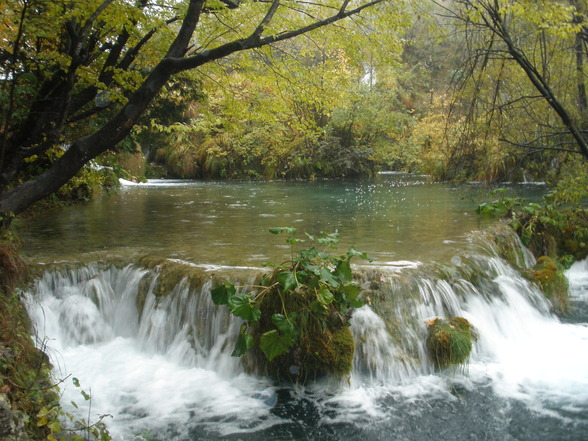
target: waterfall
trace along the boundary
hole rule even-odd
[[[356,424],[368,431],[373,421],[389,421],[391,414],[425,398],[453,403],[455,386],[467,391],[489,388],[494,396],[522,403],[538,412],[556,417],[588,412],[588,328],[585,322],[565,323],[551,312],[550,305],[538,288],[495,254],[474,253],[456,257],[446,265],[426,265],[413,262],[402,266],[360,269],[366,305],[354,312],[350,325],[356,344],[353,373],[347,384],[335,387],[318,385],[289,390],[288,397],[313,408],[321,425]],[[57,379],[72,374],[92,393],[92,413],[115,415],[110,425],[115,439],[127,439],[134,433],[149,433],[152,439],[194,439],[242,434],[265,434],[248,439],[266,439],[276,426],[301,423],[293,416],[276,409],[285,391],[269,379],[246,374],[237,359],[230,355],[241,322],[211,302],[212,269],[203,267],[203,282],[197,287],[184,278],[165,296],[155,293],[158,272],[135,265],[106,267],[95,264],[75,268],[46,271],[27,295],[27,306],[36,328],[36,337],[47,345]],[[428,321],[436,317],[464,316],[474,326],[476,338],[468,366],[439,372],[426,354],[425,343]],[[573,299],[583,305],[588,302],[588,260],[577,264],[567,273]],[[63,403],[80,402],[79,389],[64,386]],[[407,410],[407,421],[425,412],[424,408]],[[80,406],[70,412],[85,417],[88,409]],[[234,280],[248,285],[252,280]]]

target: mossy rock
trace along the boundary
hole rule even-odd
[[[5,410],[12,408],[16,414],[28,415],[22,421],[30,439],[46,439],[49,434],[47,428],[38,426],[36,416],[43,407],[51,408],[58,403],[59,396],[56,388],[51,385],[50,365],[48,357],[41,350],[37,349],[30,335],[31,321],[18,292],[14,289],[25,282],[28,274],[26,265],[18,253],[18,238],[6,237],[8,233],[4,231],[0,243],[0,392]],[[8,431],[2,439],[11,439]],[[9,427],[0,427],[0,432],[7,431]],[[4,413],[4,418],[9,414]]]
[[[436,368],[443,369],[453,366],[461,365],[465,364],[471,353],[473,343],[473,328],[469,321],[461,317],[453,317],[446,319],[437,318],[427,323],[428,327],[428,333],[426,343],[428,353]]]
[[[326,377],[343,378],[350,375],[353,364],[353,357],[355,346],[352,334],[348,326],[344,326],[335,330],[326,329],[320,332],[304,334],[298,342],[288,353],[281,355],[270,361],[258,349],[251,354],[256,358],[255,364],[257,372],[280,380],[298,383],[304,383]]]
[[[105,167],[98,171],[101,178],[103,187],[111,188],[115,188],[120,186],[119,178],[118,177],[112,168]]]
[[[351,374],[355,346],[353,337],[349,328],[348,317],[334,308],[324,315],[313,313],[311,305],[315,298],[311,293],[302,289],[291,292],[282,299],[276,291],[268,292],[260,304],[261,319],[253,325],[253,336],[257,343],[265,332],[275,329],[271,319],[272,315],[288,311],[290,316],[295,316],[295,326],[300,331],[295,343],[288,352],[269,360],[259,348],[259,344],[243,359],[246,370],[278,379],[300,383],[327,377],[343,378]]]
[[[171,294],[174,290],[181,282],[185,283],[188,289],[193,290],[201,287],[210,276],[205,273],[202,269],[189,264],[162,258],[147,256],[142,258],[138,261],[138,265],[143,268],[151,270],[150,274],[142,279],[139,286],[139,292],[137,300],[137,308],[141,312],[145,303],[147,294],[150,290],[158,298],[165,297]]]
[[[135,151],[132,153],[127,152],[118,154],[118,162],[122,168],[132,176],[138,178],[144,177],[146,169],[146,161],[144,156],[141,151],[140,147],[136,147]]]
[[[566,312],[569,307],[569,285],[564,273],[558,266],[552,258],[546,256],[542,256],[537,259],[537,263],[530,271],[531,279],[538,284],[545,295],[552,303],[556,312]]]

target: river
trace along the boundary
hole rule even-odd
[[[426,182],[422,177],[391,174],[367,181],[237,183],[161,181],[125,186],[118,193],[21,222],[27,256],[48,268],[26,295],[39,341],[46,342],[57,379],[73,374],[93,399],[86,403],[77,387],[65,381],[62,402],[66,410],[83,419],[109,413],[107,423],[115,440],[187,441],[192,440],[487,440],[580,441],[588,438],[588,262],[578,262],[568,273],[574,313],[567,317],[556,317],[538,289],[496,255],[475,231],[493,224],[472,213],[481,192],[477,187],[458,188]],[[295,226],[302,233],[340,232],[343,249],[351,243],[375,259],[356,268],[359,273],[378,274],[380,303],[356,309],[350,325],[357,344],[353,374],[343,382],[326,381],[304,386],[286,386],[244,373],[238,359],[229,356],[238,323],[227,318],[226,311],[211,304],[208,278],[197,288],[179,284],[167,298],[157,301],[149,289],[142,307],[137,306],[143,280],[157,276],[133,263],[145,255],[164,257],[207,274],[222,272],[243,283],[261,268],[262,262],[286,259],[290,250],[283,237],[268,234],[270,226]],[[426,321],[435,317],[459,315],[468,319],[479,334],[467,367],[438,371],[423,352]],[[536,197],[543,191],[532,185],[510,189]]]
[[[24,222],[25,252],[39,260],[66,260],[73,256],[88,255],[89,260],[101,254],[139,256],[154,252],[165,257],[185,259],[192,262],[225,265],[258,264],[281,257],[279,248],[284,246],[284,241],[269,237],[268,228],[279,226],[290,226],[298,229],[300,238],[304,238],[304,231],[312,234],[339,231],[343,246],[353,244],[379,262],[405,260],[430,260],[450,255],[466,238],[463,234],[487,224],[474,213],[475,200],[483,191],[475,187],[454,188],[439,184],[427,183],[425,177],[397,174],[390,174],[367,180],[307,182],[209,182],[154,180],[146,184],[124,186],[118,193],[96,199],[85,205],[76,205]],[[520,186],[521,193],[536,195],[541,191],[541,186]]]

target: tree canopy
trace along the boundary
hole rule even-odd
[[[452,106],[447,115],[453,115],[461,130],[451,136],[450,157],[457,163],[479,164],[480,160],[500,157],[505,161],[520,165],[521,161],[553,162],[556,171],[567,157],[588,159],[586,123],[586,76],[584,64],[588,53],[586,49],[586,3],[577,1],[556,1],[456,0],[448,3],[436,2],[441,15],[449,19],[456,36],[462,43],[467,57],[455,76],[456,91],[452,96]]]
[[[317,2],[298,0],[90,0],[76,3],[66,0],[5,0],[0,3],[0,213],[5,224],[36,201],[51,194],[107,152],[135,151],[139,144],[149,160],[161,163],[174,176],[192,178],[309,178],[325,176],[364,176],[383,168],[426,173],[438,179],[470,180],[539,179],[581,183],[588,156],[587,97],[585,63],[588,52],[585,0],[463,0],[416,2],[409,0],[328,0]]]
[[[75,175],[83,166],[103,152],[115,149],[138,123],[152,101],[175,81],[183,81],[184,89],[199,86],[190,73],[209,63],[218,62],[234,54],[280,43],[366,13],[377,14],[393,4],[385,0],[332,0],[319,2],[264,0],[192,0],[188,1],[92,0],[82,2],[34,0],[11,0],[2,3],[0,50],[2,108],[0,158],[0,209],[4,223],[36,201],[53,192]],[[31,178],[22,172],[33,165],[39,172]]]

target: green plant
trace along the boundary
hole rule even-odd
[[[216,286],[211,292],[213,302],[218,305],[227,305],[232,314],[245,320],[242,326],[232,356],[241,356],[251,350],[259,355],[258,360],[265,367],[265,371],[276,376],[301,376],[329,374],[346,374],[350,373],[353,351],[353,340],[348,328],[348,322],[352,309],[364,305],[359,298],[361,288],[354,282],[350,263],[353,256],[369,260],[366,254],[351,248],[344,255],[334,256],[326,251],[334,248],[339,241],[337,232],[316,237],[306,234],[307,238],[321,247],[312,246],[296,252],[295,246],[304,241],[295,237],[297,231],[292,227],[269,229],[272,234],[288,233],[287,243],[291,245],[291,257],[289,261],[276,266],[271,274],[265,277],[260,285],[241,292],[230,282]]]
[[[88,415],[86,419],[76,419],[71,413],[65,412],[59,403],[49,407],[43,406],[37,415],[37,427],[44,427],[48,430],[47,441],[65,440],[72,441],[87,441],[91,440],[104,441],[110,441],[112,438],[103,420],[110,415],[100,415],[95,423],[90,420],[92,395],[81,388],[80,393],[85,401],[89,401]],[[73,377],[72,382],[77,389],[81,387],[78,378]],[[64,421],[69,421],[69,427],[65,427],[62,423]],[[72,400],[71,404],[78,410],[78,405]]]
[[[472,326],[469,321],[461,317],[452,317],[447,319],[437,318],[427,323],[428,327],[428,335],[426,340],[427,350],[434,364],[437,368],[442,369],[452,366],[465,364],[471,352],[473,339]]]
[[[549,257],[542,256],[537,259],[537,262],[533,268],[529,269],[528,273],[531,280],[538,284],[544,294],[553,304],[555,311],[565,313],[569,311],[569,287],[567,279],[563,271],[563,266],[557,263]]]
[[[574,260],[582,260],[588,253],[588,211],[580,207],[568,207],[551,203],[552,196],[548,195],[541,204],[532,202],[526,204],[521,198],[509,198],[503,196],[496,200],[491,202],[480,204],[476,210],[479,215],[490,217],[502,217],[508,220],[509,224],[517,233],[523,244],[531,249],[535,256],[547,255],[557,259],[559,264],[566,268],[570,266]]]
[[[480,204],[475,211],[477,214],[485,217],[506,217],[511,216],[516,209],[522,205],[522,199],[517,197],[513,198],[504,196],[505,189],[501,188],[491,193],[496,194],[500,194],[500,198],[490,202]]]

